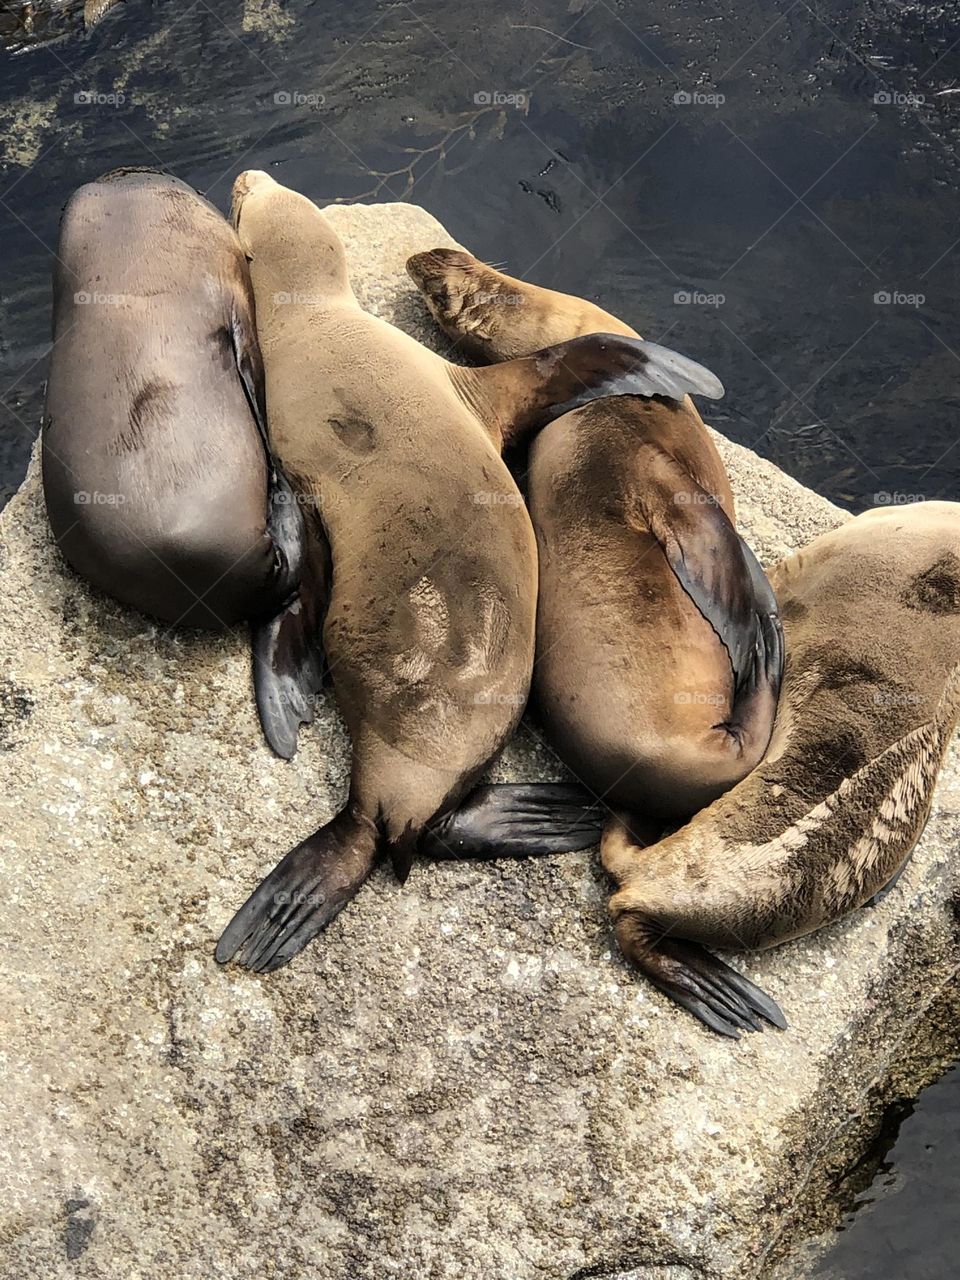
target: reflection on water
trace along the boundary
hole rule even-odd
[[[755,448],[805,483],[855,508],[912,496],[960,498],[960,341],[953,302],[960,280],[957,149],[960,73],[956,3],[922,7],[867,0],[820,6],[771,0],[569,0],[488,0],[482,8],[444,0],[355,0],[350,5],[294,0],[208,0],[167,4],[128,0],[85,36],[81,5],[70,0],[43,30],[42,6],[34,5],[33,31],[58,40],[5,57],[0,104],[0,484],[17,486],[39,418],[49,327],[49,275],[60,209],[73,187],[118,164],[167,166],[223,207],[238,169],[260,166],[317,199],[414,200],[429,209],[471,250],[516,275],[587,296],[716,370],[729,390],[710,418],[724,433]],[[903,1150],[918,1197],[900,1192],[841,1238],[839,1274],[850,1278],[911,1275],[947,1276],[931,1237],[956,1189],[941,1161],[932,1187],[922,1183],[925,1158],[914,1145]],[[958,1128],[955,1078],[930,1095],[930,1121],[952,1150]],[[17,48],[27,43],[19,3],[0,23],[0,39]],[[897,1204],[909,1206],[896,1251],[877,1221],[896,1221]]]
[[[716,425],[831,497],[859,508],[895,495],[957,495],[960,367],[952,301],[958,278],[956,122],[960,59],[949,5],[928,22],[916,10],[861,2],[818,17],[803,0],[790,7],[751,0],[703,5],[598,2],[486,4],[482,19],[446,0],[341,6],[260,0],[171,5],[129,0],[86,36],[78,33],[7,59],[0,111],[5,271],[0,300],[0,373],[7,388],[0,430],[0,479],[17,482],[37,420],[48,322],[49,257],[61,204],[75,185],[118,163],[165,164],[222,203],[240,166],[262,166],[318,199],[414,199],[434,212],[470,249],[520,275],[596,298],[652,336],[691,353],[721,374],[729,395],[711,414]]]

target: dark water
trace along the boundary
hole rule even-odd
[[[824,1258],[785,1268],[793,1280],[942,1280],[960,1274],[957,1256],[960,1239],[960,1176],[955,1159],[960,1122],[960,1066],[924,1092],[917,1105],[904,1105],[891,1113],[879,1143],[865,1169],[853,1170],[843,1191],[850,1207]]]
[[[170,3],[129,0],[87,35],[69,2],[46,32],[60,41],[0,58],[0,483],[8,494],[23,474],[40,411],[49,325],[49,277],[60,209],[73,187],[118,164],[156,164],[171,169],[223,206],[239,169],[259,166],[317,199],[412,200],[425,206],[474,252],[517,275],[594,298],[642,330],[710,365],[729,389],[710,421],[817,490],[857,509],[907,496],[960,498],[960,333],[954,301],[960,281],[960,74],[959,5],[790,0],[696,0],[445,3],[200,0]],[[883,1206],[858,1214],[839,1240],[827,1275],[944,1279],[958,1272],[939,1236],[956,1222],[957,1179],[950,1160],[960,1132],[956,1076],[925,1094],[892,1157],[900,1191],[872,1190]],[[0,6],[0,31],[16,46],[20,5]]]

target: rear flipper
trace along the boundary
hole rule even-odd
[[[316,697],[323,684],[322,626],[329,595],[330,573],[330,552],[318,529],[308,529],[286,477],[277,469],[271,488],[268,528],[281,562],[281,582],[288,580],[297,587],[281,611],[269,618],[254,623],[252,636],[255,692],[261,725],[268,744],[277,755],[288,760],[296,753],[299,726],[314,719]]]
[[[217,944],[215,958],[221,965],[235,958],[240,965],[257,972],[270,972],[283,966],[332,921],[360,889],[376,864],[380,832],[372,821],[347,807],[317,832],[290,851],[258,887],[228,925]]]
[[[742,1031],[756,1031],[761,1029],[760,1017],[779,1029],[787,1029],[786,1020],[777,1003],[752,983],[698,944],[665,936],[638,913],[626,912],[617,919],[615,928],[619,944],[625,956],[643,972],[655,986],[717,1033],[738,1040]]]
[[[421,837],[417,851],[434,859],[474,859],[519,858],[586,849],[599,843],[607,811],[584,790],[574,785],[559,783],[530,784],[496,784],[477,787],[458,808],[431,822]]]

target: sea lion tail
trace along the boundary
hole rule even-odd
[[[721,381],[703,366],[678,353],[644,340],[606,332],[579,337],[510,361],[469,370],[452,366],[456,386],[472,378],[482,394],[475,402],[489,404],[494,426],[499,429],[504,447],[515,445],[559,416],[599,398],[625,395],[661,397],[681,402],[690,393],[717,400],[725,394]]]
[[[322,645],[322,627],[328,601],[331,576],[329,547],[317,534],[307,532],[287,480],[278,471],[275,501],[287,514],[271,520],[271,535],[285,562],[284,577],[299,581],[295,591],[278,613],[254,623],[252,639],[254,689],[261,726],[269,746],[280,758],[291,759],[296,752],[299,726],[314,719],[316,698],[322,687],[325,670]],[[284,519],[293,525],[293,531],[282,529]]]
[[[262,973],[271,972],[286,964],[334,919],[358,891],[376,865],[380,834],[376,824],[349,804],[339,814],[287,854],[268,875],[232,919],[218,941],[214,957],[222,965],[235,958],[241,966]]]
[[[475,788],[461,806],[429,824],[420,839],[417,852],[438,860],[518,858],[581,850],[598,844],[607,810],[586,791],[575,785],[559,783],[485,785]]]

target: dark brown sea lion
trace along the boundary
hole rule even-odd
[[[310,695],[320,684],[319,656],[309,640],[309,620],[322,610],[326,567],[306,537],[301,511],[270,449],[265,426],[263,374],[249,273],[234,231],[221,214],[182,181],[158,171],[121,169],[77,189],[64,210],[54,280],[53,344],[42,439],[43,485],[50,522],[62,554],[83,577],[119,600],[174,625],[222,628],[248,618],[259,619],[254,638],[256,692],[265,734],[279,755],[292,755],[298,722],[310,718]]]
[[[583,338],[484,370],[455,367],[392,326],[360,309],[350,287],[343,248],[326,218],[312,202],[258,172],[240,175],[234,187],[234,222],[251,267],[266,374],[271,437],[293,485],[315,501],[314,535],[330,544],[334,580],[322,638],[336,697],[352,737],[353,757],[349,802],[336,817],[285,857],[227,927],[215,954],[262,971],[276,969],[300,950],[356,892],[382,852],[388,852],[402,878],[431,819],[443,822],[505,743],[526,703],[533,659],[537,579],[535,538],[518,490],[499,454],[502,446],[596,395],[717,388],[707,371],[651,344],[607,334]]]
[[[732,493],[716,448],[689,398],[661,388],[651,395],[596,401],[551,423],[535,438],[529,454],[528,501],[539,544],[539,602],[533,691],[536,707],[551,744],[580,780],[602,799],[663,823],[684,820],[746,775],[761,759],[772,729],[783,659],[782,640],[774,596],[752,552],[735,530]],[[485,359],[514,358],[541,346],[599,330],[636,336],[632,329],[588,302],[512,279],[460,251],[441,249],[413,256],[406,266],[440,325],[468,354]]]
[[[776,727],[766,757],[757,769],[679,831],[646,848],[631,838],[628,816],[610,823],[601,846],[604,866],[620,887],[610,903],[621,948],[660,988],[716,1031],[729,1036],[758,1027],[757,1014],[785,1026],[777,1004],[703,947],[740,950],[766,948],[813,931],[871,900],[899,874],[927,822],[938,772],[960,713],[960,503],[929,502],[871,511],[814,540],[770,574],[784,620],[788,658]]]

